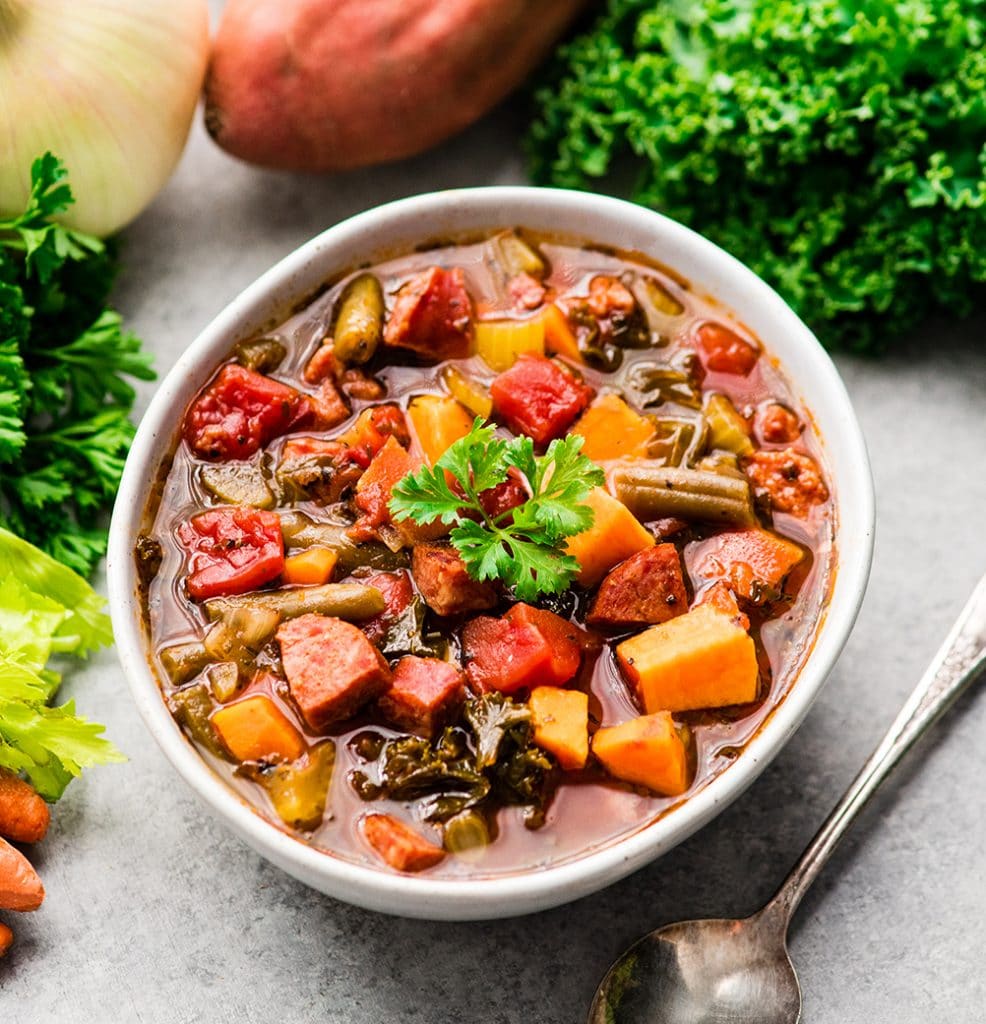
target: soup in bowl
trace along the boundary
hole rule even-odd
[[[270,858],[320,889],[378,909],[440,917],[492,917],[562,902],[621,875],[689,833],[754,775],[802,716],[850,627],[865,582],[872,514],[865,454],[838,378],[808,332],[765,286],[708,243],[657,216],[599,197],[494,188],[404,201],[330,230],[261,282],[194,346],[166,382],[137,438],[113,532],[111,583],[124,663],[138,668],[138,704],[186,777]],[[792,373],[774,335],[784,340],[815,372],[810,388]],[[850,460],[841,470],[829,445],[828,421],[837,422]],[[858,527],[846,554],[845,508]]]

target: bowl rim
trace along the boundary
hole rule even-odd
[[[212,811],[262,855],[302,881],[338,899],[383,912],[433,919],[477,920],[543,910],[578,898],[628,875],[687,838],[742,793],[786,743],[810,708],[848,638],[863,598],[872,558],[875,512],[873,485],[865,443],[842,379],[814,335],[777,293],[742,263],[693,230],[658,213],[619,199],[592,193],[521,186],[489,186],[420,194],[377,206],[335,224],[288,254],[235,297],[184,351],[157,388],[142,419],[126,463],[112,517],[106,564],[110,607],[118,656],[140,716],[170,763]],[[284,307],[284,298],[306,298],[301,280],[324,280],[348,264],[332,258],[332,252],[366,248],[362,240],[375,234],[395,237],[403,226],[413,238],[412,224],[460,217],[477,232],[543,220],[550,211],[561,233],[591,241],[593,230],[579,230],[580,220],[609,221],[646,234],[677,255],[667,258],[673,270],[686,258],[733,282],[766,319],[804,348],[798,357],[810,367],[814,386],[824,391],[838,434],[842,469],[836,484],[839,529],[830,598],[812,646],[793,685],[731,766],[668,814],[590,852],[555,865],[472,879],[443,879],[394,873],[327,855],[269,822],[220,778],[181,733],[167,709],[144,649],[132,546],[142,520],[148,488],[164,452],[177,432],[174,412],[178,395],[192,384],[196,391],[248,321],[256,326]],[[788,373],[789,359],[779,358],[783,373],[796,390],[801,376]],[[732,302],[728,310],[744,321],[742,307]],[[841,537],[847,524],[852,528],[848,544]],[[418,229],[417,239],[431,237],[428,231]],[[818,418],[818,399],[809,409]]]

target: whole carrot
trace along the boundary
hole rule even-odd
[[[13,932],[9,927],[0,922],[0,959],[4,956],[9,949],[13,942]]]
[[[41,880],[26,858],[16,849],[4,840],[0,838],[0,909],[11,910],[23,912],[36,910],[43,901],[45,893]]]
[[[8,771],[0,770],[0,835],[16,842],[33,843],[43,839],[49,826],[50,816],[48,806],[29,784]]]

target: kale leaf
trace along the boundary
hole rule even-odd
[[[605,10],[588,30],[562,47],[535,94],[536,113],[527,139],[533,178],[540,184],[617,191],[699,230],[742,260],[781,293],[829,345],[875,351],[936,308],[964,315],[986,297],[986,4],[976,0],[608,0]]]

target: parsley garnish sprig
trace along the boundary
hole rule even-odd
[[[477,580],[501,580],[523,601],[566,590],[580,568],[578,561],[563,550],[564,539],[592,527],[593,511],[583,503],[590,491],[604,482],[602,470],[581,453],[583,437],[576,435],[552,441],[543,457],[535,455],[532,439],[520,436],[509,440],[496,436],[495,427],[477,418],[469,434],[452,444],[434,465],[408,475],[394,488],[389,507],[395,520],[427,525],[438,520],[453,527],[448,538],[459,553],[470,575]],[[480,494],[506,481],[512,468],[520,472],[531,494],[523,504],[492,518],[483,506]]]
[[[0,525],[37,545],[79,573],[88,575],[106,547],[105,515],[115,495],[134,430],[129,417],[136,397],[132,379],[153,380],[150,357],[136,337],[123,329],[120,315],[106,305],[117,268],[112,244],[67,227],[55,220],[73,201],[65,166],[49,152],[32,163],[32,190],[24,211],[0,220]]]

